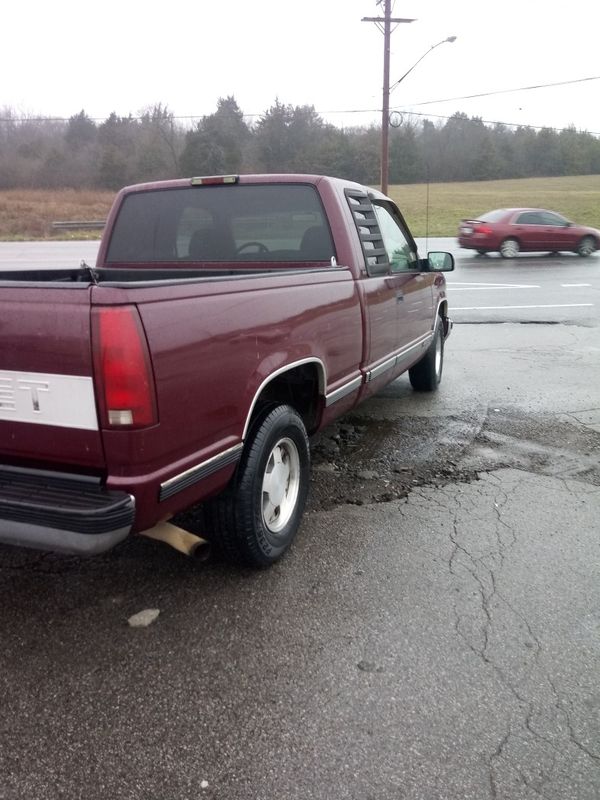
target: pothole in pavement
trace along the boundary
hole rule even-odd
[[[510,409],[493,409],[488,415],[485,424],[462,463],[467,468],[481,461],[490,461],[490,452],[492,459],[499,459],[510,466],[525,469],[538,474],[580,480],[593,485],[600,485],[600,433],[592,427],[573,420],[568,421],[563,417],[537,417]]]
[[[522,469],[539,474],[574,479],[600,487],[600,432],[584,422],[585,413],[538,417],[510,408],[491,407],[484,419],[455,417],[404,417],[390,421],[373,420],[365,417],[344,417],[314,437],[311,442],[312,480],[307,511],[327,510],[340,505],[387,502],[404,497],[414,488],[477,480],[480,473],[507,467]],[[91,559],[0,546],[3,571],[30,571],[50,574],[86,570],[105,569],[107,560],[131,558],[133,567],[139,557],[145,562],[154,558],[164,560],[164,550],[149,551],[148,543],[132,536],[114,550]]]
[[[594,429],[575,425],[559,417],[536,417],[518,410],[492,407],[481,425],[458,417],[433,418],[407,417],[391,421],[346,417],[314,437],[311,443],[313,465],[309,510],[325,510],[339,505],[386,502],[406,496],[411,489],[424,485],[443,485],[449,482],[476,480],[480,473],[508,467],[564,478],[578,479],[594,485],[600,485],[600,433]]]
[[[308,507],[313,510],[329,509],[338,505],[390,501],[403,497],[417,485],[444,483],[457,480],[468,481],[477,477],[476,469],[463,470],[459,464],[465,448],[469,446],[478,430],[473,424],[457,418],[430,418],[410,417],[392,421],[361,419],[345,418],[315,436],[311,441],[312,469],[312,484]]]

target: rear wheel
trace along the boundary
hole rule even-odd
[[[484,249],[477,249],[477,253],[480,255],[484,255],[487,254],[488,251]]]
[[[596,249],[596,243],[593,237],[589,236],[584,236],[580,241],[577,247],[577,251],[578,255],[582,257],[586,257],[592,254]]]
[[[503,258],[513,258],[517,257],[520,251],[520,247],[519,243],[516,239],[512,238],[506,238],[500,245],[500,253]]]
[[[433,339],[425,355],[419,362],[409,369],[409,380],[414,390],[421,391],[434,391],[437,389],[442,377],[444,348],[443,325],[439,319],[434,335]]]
[[[229,560],[253,567],[267,567],[281,557],[293,541],[300,524],[309,486],[310,459],[308,439],[303,421],[291,406],[281,405],[266,411],[253,423],[233,484],[221,495],[203,506],[205,521],[209,528],[207,535]]]

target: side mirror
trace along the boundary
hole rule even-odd
[[[427,259],[422,259],[423,266],[427,271],[446,272],[454,270],[455,262],[453,255],[449,252],[437,251],[432,251],[428,253]]]

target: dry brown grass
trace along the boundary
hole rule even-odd
[[[0,240],[66,239],[99,238],[101,231],[74,232],[52,231],[51,222],[74,220],[96,221],[105,219],[115,195],[113,191],[79,190],[70,189],[56,190],[42,190],[17,189],[0,191]]]
[[[552,209],[579,223],[600,227],[600,175],[574,177],[542,178],[482,182],[406,185],[390,186],[390,196],[396,200],[415,236],[424,236],[427,229],[430,236],[455,236],[460,219],[477,215],[494,208],[518,206],[532,206]],[[66,190],[16,190],[0,191],[0,240],[63,239],[100,238],[101,231],[75,232],[53,231],[50,224],[54,221],[105,219],[115,195],[112,191]],[[427,219],[427,194],[429,199],[429,214]]]

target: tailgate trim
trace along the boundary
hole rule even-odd
[[[98,430],[98,419],[92,378],[88,376],[80,376],[44,373],[0,370],[0,420],[90,430]]]

